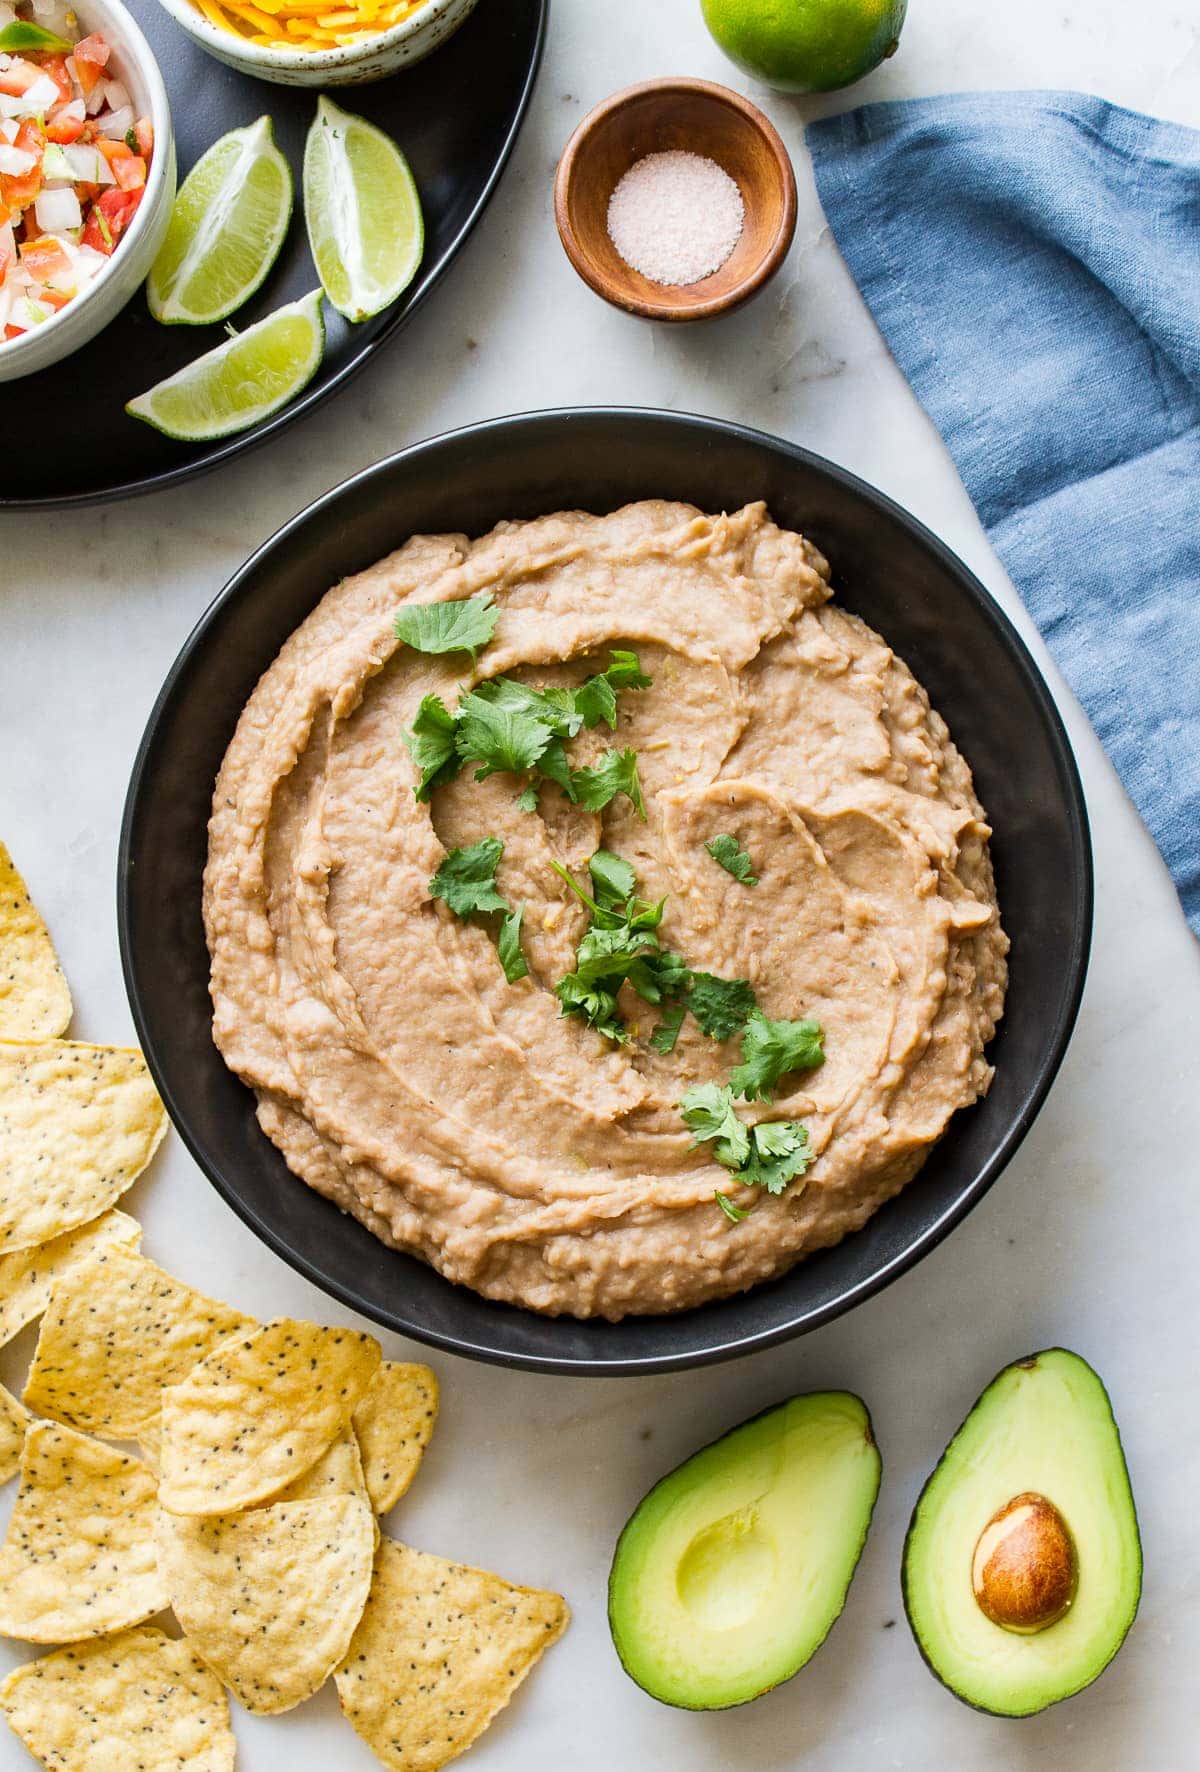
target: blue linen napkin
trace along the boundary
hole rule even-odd
[[[1170,869],[1191,927],[1200,936],[1200,134],[1073,92],[969,93],[874,105],[813,124],[807,130],[818,190],[835,238],[896,360],[941,432],[992,542],[1111,757]]]

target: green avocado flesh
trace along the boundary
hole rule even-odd
[[[789,1678],[811,1658],[840,1613],[864,1543],[879,1484],[880,1460],[863,1402],[846,1392],[798,1396],[750,1420],[693,1456],[660,1481],[641,1502],[619,1538],[609,1583],[609,1617],[614,1643],[627,1673],[652,1696],[680,1708],[719,1709],[747,1702]]]
[[[1134,1619],[1140,1595],[1141,1551],[1135,1510],[1120,1438],[1105,1389],[1094,1371],[1074,1353],[1054,1348],[1008,1367],[984,1391],[928,1481],[914,1512],[904,1551],[903,1582],[907,1615],[920,1650],[936,1676],[959,1697],[979,1709],[1005,1716],[1027,1716],[1076,1693],[1096,1678],[1118,1650]],[[1064,1617],[1031,1635],[993,1624],[976,1602],[971,1579],[975,1547],[984,1528],[1015,1496],[1042,1495],[1060,1512],[1074,1544],[1078,1578],[1074,1598]]]

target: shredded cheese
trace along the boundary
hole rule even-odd
[[[251,43],[269,47],[318,51],[353,44],[391,29],[419,11],[427,0],[192,0],[198,10],[210,23]]]

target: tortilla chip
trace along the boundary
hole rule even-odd
[[[515,1587],[493,1574],[446,1561],[383,1537],[377,1555],[375,1576],[364,1614],[335,1680],[343,1713],[383,1764],[397,1772],[433,1772],[472,1745],[505,1705],[545,1649],[561,1635],[570,1617],[565,1601],[556,1594]]]
[[[354,1432],[349,1429],[338,1437],[315,1464],[273,1498],[275,1505],[286,1502],[325,1499],[334,1496],[354,1496],[371,1509],[361,1452]]]
[[[235,1747],[227,1700],[218,1680],[184,1640],[171,1640],[158,1630],[142,1628],[58,1651],[15,1669],[0,1687],[0,1711],[33,1756],[58,1772],[176,1772],[234,1772]]]
[[[14,1041],[45,1041],[65,1032],[72,1015],[71,995],[48,932],[6,847],[0,842],[0,1039]]]
[[[365,1606],[371,1583],[376,1527],[368,1504],[343,1494],[317,1500],[283,1503],[248,1512],[206,1519],[159,1515],[158,1548],[173,1610],[193,1647],[250,1712],[269,1715],[288,1710],[316,1693],[343,1658]]]
[[[0,1255],[40,1244],[102,1215],[127,1190],[149,1162],[167,1128],[166,1114],[138,1050],[53,1041],[40,1044],[0,1044]]]
[[[438,1411],[438,1380],[428,1366],[382,1361],[353,1416],[352,1423],[362,1450],[364,1471],[371,1504],[377,1514],[387,1513],[410,1486],[433,1431]]]
[[[141,1227],[136,1221],[116,1209],[89,1224],[67,1232],[42,1245],[0,1256],[0,1346],[8,1341],[45,1310],[53,1287],[60,1282],[75,1264],[99,1249],[120,1245],[136,1251],[140,1247]]]
[[[36,1643],[63,1643],[106,1634],[147,1619],[167,1605],[165,1584],[157,1570],[155,1547],[156,1487],[153,1473],[138,1460],[57,1423],[36,1422],[29,1426],[21,1459],[21,1482],[0,1554],[0,1634]]]
[[[0,1483],[6,1483],[17,1472],[24,1443],[25,1432],[30,1418],[20,1402],[4,1387],[0,1385]]]
[[[379,1343],[370,1335],[346,1329],[327,1328],[291,1319],[279,1319],[229,1339],[163,1395],[160,1503],[172,1513],[207,1516],[237,1512],[272,1498],[313,1465],[346,1427],[380,1360]]]
[[[179,1380],[202,1358],[232,1334],[251,1326],[252,1320],[190,1288],[141,1255],[120,1247],[99,1250],[73,1266],[53,1290],[43,1320],[24,1396],[31,1409],[81,1429],[119,1439],[140,1441],[156,1420],[164,1387]]]

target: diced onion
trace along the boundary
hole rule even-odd
[[[109,78],[105,82],[105,94],[108,105],[114,112],[132,105],[132,99],[127,87],[120,80]]]
[[[70,169],[70,176],[75,180],[96,184],[106,184],[115,182],[107,161],[98,149],[86,144],[78,143],[68,145],[62,149],[63,158]]]
[[[0,142],[10,144],[15,141],[19,128],[18,120],[0,117]]]
[[[37,163],[37,155],[4,143],[0,145],[0,173],[10,176],[21,177],[30,171]]]
[[[56,121],[73,120],[83,122],[86,116],[86,109],[82,99],[76,98],[60,106],[53,114]]]
[[[22,96],[28,113],[37,114],[45,112],[58,103],[60,95],[57,83],[47,75],[42,74],[28,87]]]
[[[101,133],[106,137],[113,140],[122,140],[133,126],[135,120],[133,109],[127,106],[119,110],[102,114],[96,121]]]
[[[85,99],[85,107],[87,115],[94,116],[104,109],[107,103],[104,80],[97,82]]]
[[[73,189],[69,187],[54,189],[42,189],[35,201],[35,213],[39,228],[48,234],[80,227],[82,223],[82,216],[79,200]]]

